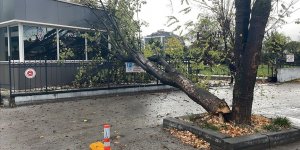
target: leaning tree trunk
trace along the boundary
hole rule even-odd
[[[162,82],[168,85],[170,85],[178,88],[184,92],[195,102],[200,105],[207,111],[211,113],[220,113],[224,114],[230,112],[230,109],[225,100],[221,99],[207,91],[198,87],[190,80],[180,73],[170,65],[163,59],[162,58],[158,58],[157,62],[162,65],[165,69],[165,71],[160,70],[151,62],[142,55],[142,54],[136,52],[131,54],[131,56],[133,56],[134,61],[138,64],[149,73],[157,78]]]
[[[269,16],[271,8],[271,0],[257,0],[253,6],[250,19],[250,7],[251,0],[236,0],[236,26],[235,49],[235,59],[237,67],[237,71],[236,80],[234,87],[233,96],[232,117],[233,121],[239,124],[246,124],[250,123],[251,119],[252,108],[254,89],[256,79],[257,71],[261,54],[262,43],[265,31],[265,29]]]

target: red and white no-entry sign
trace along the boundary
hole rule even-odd
[[[35,77],[36,76],[36,72],[33,68],[30,68],[26,69],[25,73],[24,73],[26,78],[31,79]]]

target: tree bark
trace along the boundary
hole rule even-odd
[[[236,80],[234,88],[233,95],[232,117],[233,121],[239,124],[249,124],[251,120],[252,107],[253,99],[254,89],[256,78],[258,65],[260,60],[262,44],[266,26],[269,16],[271,8],[271,0],[256,0],[252,9],[250,22],[248,21],[250,17],[248,12],[244,11],[243,9],[249,10],[250,8],[249,2],[246,3],[245,0],[236,0],[236,26],[235,49],[235,58],[237,67],[237,71]]]

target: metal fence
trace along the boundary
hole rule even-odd
[[[157,79],[145,72],[135,73],[127,73],[125,70],[125,63],[117,61],[108,61],[104,62],[96,61],[61,61],[43,60],[27,61],[23,63],[11,60],[7,62],[0,63],[1,76],[0,77],[0,96],[3,96],[3,93],[7,93],[11,98],[19,95],[29,95],[51,93],[64,92],[79,91],[90,90],[111,89],[129,87],[136,87],[156,85],[161,84]]]

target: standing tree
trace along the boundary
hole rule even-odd
[[[184,92],[194,101],[200,105],[206,110],[211,113],[219,113],[223,114],[231,112],[226,102],[205,90],[201,89],[166,62],[163,57],[152,57],[151,61],[142,54],[139,47],[139,39],[136,35],[140,31],[139,22],[134,20],[134,13],[140,9],[141,2],[138,0],[107,0],[106,3],[100,0],[100,3],[104,10],[104,16],[100,16],[97,13],[99,20],[99,26],[104,26],[108,32],[113,50],[118,52],[122,58],[128,57],[131,59],[149,73],[157,78],[166,84],[174,86],[180,89]],[[234,49],[235,55],[235,59],[237,66],[237,77],[233,95],[232,120],[239,124],[246,124],[250,123],[252,107],[254,87],[256,78],[257,70],[261,53],[262,42],[264,35],[271,8],[271,0],[257,0],[253,1],[253,6],[251,0],[235,0],[236,14],[235,41]],[[164,69],[159,69],[154,62],[162,65]]]
[[[285,48],[286,48],[288,54],[294,54],[296,59],[295,63],[298,65],[300,64],[300,42],[298,41],[291,41],[287,43]]]
[[[289,39],[289,37],[288,37],[283,34],[279,33],[275,31],[276,32],[271,32],[271,34],[267,36],[263,44],[263,52],[265,53],[264,56],[265,56],[264,59],[271,67],[272,72],[272,76],[273,78],[276,74],[277,76],[277,69],[282,65],[284,58],[283,54],[284,55],[286,48],[286,44],[288,43]]]
[[[184,56],[184,46],[178,38],[174,37],[171,37],[167,39],[165,45],[165,52],[166,58],[169,58],[168,61],[171,64],[175,67],[181,72],[185,72],[186,67],[183,66]]]
[[[205,64],[211,66],[217,63],[219,64],[224,61],[224,57],[225,58],[227,54],[227,50],[225,50],[225,42],[223,42],[223,38],[220,33],[220,31],[218,28],[218,22],[213,20],[212,18],[205,18],[199,20],[199,23],[195,24],[195,28],[193,29],[188,32],[189,35],[193,35],[197,34],[197,39],[191,39],[195,41],[191,44],[191,50],[194,54],[192,54],[196,56],[190,56],[192,57],[196,57],[193,59],[199,59],[199,61],[201,61]],[[201,55],[195,55],[195,53],[201,53]],[[195,52],[195,49],[199,49],[197,50]]]
[[[205,0],[198,2],[200,6],[200,8],[205,9],[209,9],[214,19],[218,24],[219,31],[220,37],[223,41],[223,46],[224,46],[223,50],[225,54],[226,57],[231,61],[232,57],[231,54],[233,50],[234,40],[234,7],[235,1],[233,0],[213,0],[212,2]]]
[[[233,94],[232,117],[235,122],[239,124],[246,124],[250,123],[251,119],[252,107],[254,91],[254,88],[256,80],[257,71],[261,55],[262,43],[264,36],[266,25],[267,24],[271,9],[271,0],[256,0],[253,5],[251,10],[251,0],[235,0],[236,14],[235,41],[234,50],[235,62],[237,70],[236,75],[236,81],[234,87]]]
[[[287,43],[286,46],[286,51],[287,49],[288,53],[292,53],[297,54],[298,58],[300,55],[299,56],[300,52],[300,42],[298,41],[291,41]]]

